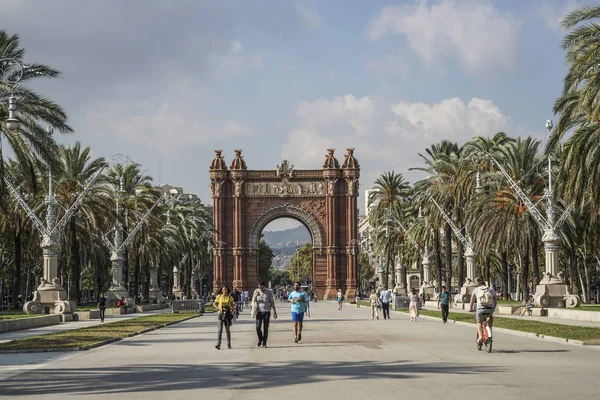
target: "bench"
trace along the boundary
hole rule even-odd
[[[531,311],[533,316],[548,316],[548,310],[544,308],[532,308]]]

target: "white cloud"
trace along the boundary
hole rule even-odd
[[[96,128],[90,134],[108,136],[118,140],[132,143],[146,149],[150,149],[165,157],[173,157],[179,152],[209,142],[214,142],[215,138],[228,140],[249,135],[253,132],[242,123],[230,120],[221,121],[197,115],[193,118],[189,118],[194,113],[189,109],[182,108],[182,104],[175,104],[166,101],[158,104],[131,101],[114,104],[99,104],[87,117],[88,123]],[[205,124],[204,120],[211,122]]]
[[[212,54],[209,58],[208,63],[215,71],[217,73],[229,72],[235,74],[240,74],[246,70],[259,69],[263,69],[263,58],[262,54],[246,55],[242,43],[238,40],[233,40],[229,45],[228,51]]]
[[[367,33],[369,38],[373,40],[381,39],[390,32],[405,36],[410,49],[415,52],[426,66],[440,68],[447,59],[457,59],[468,73],[479,74],[498,69],[513,70],[517,62],[518,32],[520,28],[520,23],[507,14],[496,9],[490,0],[442,0],[433,4],[425,0],[419,0],[414,5],[386,6],[376,18],[370,22]]]
[[[299,168],[315,168],[323,163],[326,149],[330,147],[337,148],[336,156],[342,162],[345,147],[356,147],[355,154],[361,165],[361,180],[363,189],[370,188],[378,175],[387,170],[395,170],[414,180],[414,176],[407,172],[409,168],[423,165],[418,155],[433,144],[445,139],[458,142],[462,144],[476,135],[492,136],[501,130],[512,136],[529,134],[525,129],[515,124],[493,101],[477,98],[465,102],[458,98],[445,99],[433,104],[401,101],[391,104],[382,100],[367,97],[357,98],[350,94],[330,99],[321,99],[300,104],[296,109],[297,126],[289,131],[287,142],[283,147],[283,157],[290,160]]]
[[[492,132],[505,131],[510,128],[511,121],[492,101],[478,98],[474,98],[465,104],[460,98],[451,98],[432,105],[421,103],[400,102],[390,107],[397,118],[386,122],[385,129],[388,136],[395,140],[405,140],[410,142],[431,143],[444,139],[461,142],[469,139],[484,132]]]
[[[316,10],[310,9],[304,4],[300,3],[296,3],[296,9],[300,16],[301,20],[304,24],[306,26],[313,29],[318,28],[322,25],[322,19]]]
[[[577,0],[567,0],[556,3],[556,1],[544,1],[537,10],[538,15],[548,28],[549,27],[556,35],[561,35],[565,33],[565,31],[561,25],[562,18],[571,11],[584,5],[583,1]]]

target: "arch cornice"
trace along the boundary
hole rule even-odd
[[[301,207],[293,205],[284,204],[272,207],[263,213],[252,226],[249,232],[248,245],[250,249],[258,249],[259,238],[260,234],[266,225],[275,219],[283,217],[288,217],[299,220],[306,225],[310,232],[313,240],[313,247],[316,249],[323,247],[324,240],[324,236],[321,225],[312,213]]]

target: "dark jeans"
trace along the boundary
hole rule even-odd
[[[440,304],[442,314],[442,318],[444,322],[446,322],[448,318],[449,309],[449,305],[447,304]]]
[[[267,343],[271,312],[257,312],[256,317],[256,330],[258,338],[263,344]],[[261,325],[264,326],[264,329],[261,329]]]
[[[382,306],[384,319],[390,318],[389,309],[389,303],[383,303],[382,301]]]
[[[104,321],[105,317],[105,313],[106,307],[100,307],[99,309],[100,313],[100,317],[101,321]]]
[[[217,341],[219,345],[221,344],[223,328],[224,325],[225,327],[227,340],[228,344],[231,344],[231,334],[230,329],[231,323],[226,319],[224,320],[218,320],[218,341]]]

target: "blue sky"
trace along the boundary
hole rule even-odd
[[[362,168],[362,189],[368,189],[379,174],[389,169],[404,173],[410,181],[417,178],[407,168],[420,165],[417,154],[442,138],[462,142],[477,134],[490,136],[501,130],[509,134],[545,137],[544,122],[549,118],[566,70],[560,43],[564,34],[559,25],[560,18],[568,11],[587,2],[578,0],[493,1],[489,0],[385,1],[232,1],[62,1],[3,0],[0,5],[3,30],[21,35],[27,61],[43,62],[63,71],[63,79],[36,84],[35,88],[64,105],[76,135],[59,139],[67,144],[80,140],[101,157],[123,152],[144,166],[158,184],[161,158],[161,182],[181,186],[210,203],[208,169],[214,149],[222,149],[229,163],[235,148],[243,148],[249,169],[273,168],[285,157],[298,168],[320,168],[328,147],[335,147],[341,159],[347,147],[354,147]]]

